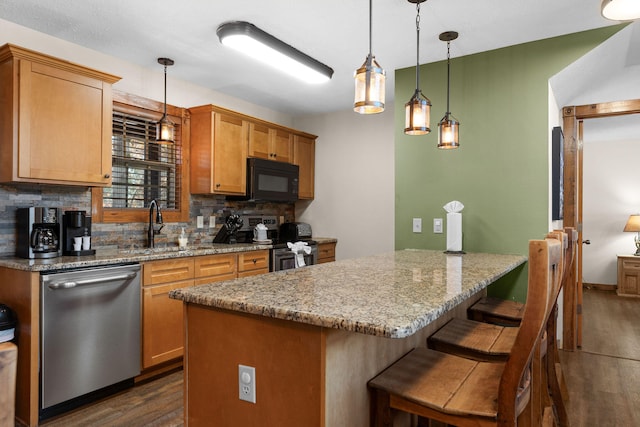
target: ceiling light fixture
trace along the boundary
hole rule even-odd
[[[307,55],[288,44],[265,32],[251,23],[240,21],[235,21],[221,24],[216,31],[220,41],[223,45],[228,46],[308,83],[323,83],[329,81],[334,73],[332,68]]]
[[[372,0],[369,0],[369,52],[363,65],[354,73],[355,83],[355,92],[354,111],[361,114],[370,114],[379,113],[384,111],[385,95],[385,72],[377,62],[372,54]]]
[[[429,127],[431,102],[422,93],[419,87],[419,72],[420,68],[419,59],[420,3],[427,0],[407,0],[411,3],[415,3],[417,12],[416,21],[416,38],[417,42],[416,55],[417,59],[416,64],[416,89],[413,96],[405,105],[405,126],[404,133],[410,135],[422,135],[427,134],[431,131]]]
[[[451,115],[450,108],[450,42],[458,38],[458,33],[454,31],[448,31],[440,34],[439,39],[447,42],[447,107],[445,115],[440,121],[438,125],[439,136],[437,148],[442,149],[454,149],[459,147],[459,121]]]
[[[611,20],[624,21],[634,20],[640,18],[640,1],[636,0],[602,0],[601,7],[601,12],[604,17]]]
[[[171,66],[174,65],[174,61],[168,58],[158,58],[157,62],[164,66],[164,109],[162,118],[156,125],[156,143],[173,143],[175,139],[175,124],[168,119],[166,110],[167,110],[166,92],[167,82],[167,66]]]

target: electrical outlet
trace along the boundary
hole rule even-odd
[[[215,228],[216,224],[216,219],[215,215],[211,215],[209,218],[209,227],[210,229]]]
[[[437,233],[439,234],[443,233],[443,219],[441,218],[434,218],[433,221],[433,233]]]
[[[200,229],[204,228],[203,217],[204,216],[197,216],[197,223],[196,228]]]
[[[413,218],[413,222],[412,231],[415,233],[421,233],[422,231],[422,222],[421,218]]]
[[[252,403],[256,404],[256,383],[255,368],[253,367],[242,365],[238,365],[239,393],[239,399]]]

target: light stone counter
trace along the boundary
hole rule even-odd
[[[311,266],[299,269],[282,271],[269,274],[171,291],[170,297],[189,303],[331,328],[389,338],[403,338],[412,335],[456,306],[484,289],[491,283],[526,261],[525,256],[475,253],[460,255],[450,255],[431,250],[402,250],[396,252]]]

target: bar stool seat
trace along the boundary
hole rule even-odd
[[[506,300],[494,297],[484,297],[474,304],[468,309],[468,316],[473,320],[487,322],[507,326],[518,326],[522,320],[525,304],[511,300]]]

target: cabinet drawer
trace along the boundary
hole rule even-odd
[[[239,277],[244,277],[239,273],[256,270],[265,269],[268,271],[269,261],[269,250],[262,250],[260,251],[256,251],[240,253],[238,255],[238,267]]]
[[[625,271],[630,270],[636,270],[640,271],[640,260],[636,261],[637,260],[629,260],[625,259],[624,261],[623,259],[623,268]]]
[[[194,278],[194,262],[192,258],[184,258],[186,259],[166,260],[156,261],[145,263],[143,265],[143,286],[156,285],[158,284],[190,279]]]
[[[318,247],[318,258],[321,260],[328,259],[335,260],[335,249],[336,247],[335,243],[329,243],[325,244],[319,244]]]
[[[195,279],[199,278],[213,276],[231,275],[230,278],[234,278],[237,270],[236,267],[236,254],[219,254],[215,255],[201,256],[195,258]]]

